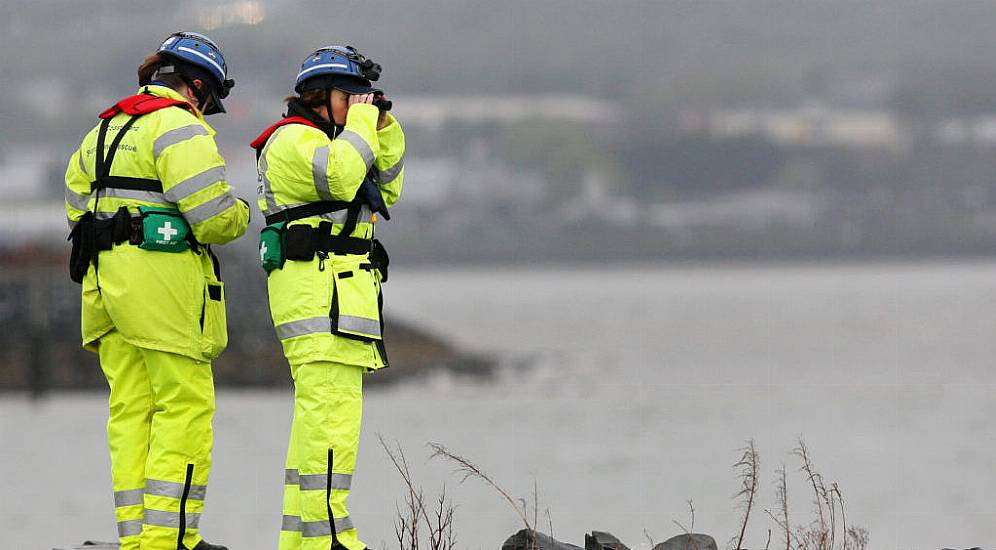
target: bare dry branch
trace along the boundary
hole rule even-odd
[[[843,550],[847,550],[848,536],[846,521],[844,501],[842,495],[836,482],[832,482],[831,491],[835,494],[840,507],[841,521],[842,525],[841,532],[842,530]]]
[[[649,544],[649,547],[652,548],[656,546],[656,545],[654,540],[647,530],[644,527],[643,532],[644,536],[647,540]]]
[[[826,489],[821,476],[816,470],[811,458],[809,451],[804,440],[801,437],[798,441],[798,446],[794,452],[802,461],[801,471],[805,472],[813,490],[814,494],[814,503],[816,507],[818,516],[820,533],[820,538],[826,538],[828,529],[826,517],[824,510],[824,504],[826,500]],[[825,541],[820,540],[818,548],[825,548]]]
[[[738,469],[742,484],[741,490],[733,497],[743,499],[742,505],[745,510],[741,524],[740,534],[735,547],[736,550],[741,549],[757,492],[759,480],[760,458],[754,440],[747,440],[747,446],[742,449],[742,455],[740,459],[733,467]]]
[[[480,479],[489,485],[499,493],[508,503],[513,508],[528,531],[533,531],[533,527],[530,523],[524,509],[518,506],[514,498],[479,467],[468,459],[451,452],[442,445],[431,441],[428,445],[433,449],[433,453],[432,458],[444,458],[457,464],[457,468],[456,472],[462,474],[461,482],[465,482],[467,479],[474,478]]]
[[[453,526],[454,506],[448,501],[445,484],[441,490],[431,517],[425,503],[425,498],[421,487],[416,484],[411,473],[410,468],[403,450],[397,441],[393,449],[387,443],[382,436],[378,434],[380,443],[404,481],[408,490],[405,501],[405,510],[398,509],[395,527],[395,534],[398,541],[400,550],[419,550],[422,529],[429,537],[429,550],[453,550],[456,542]]]

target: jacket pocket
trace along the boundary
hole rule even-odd
[[[333,292],[330,316],[333,333],[366,341],[382,340],[382,327],[380,305],[380,286],[372,266],[369,262],[336,267],[333,272]]]
[[[208,361],[218,356],[226,347],[228,342],[227,327],[227,320],[224,296],[224,283],[213,277],[205,277],[203,296],[203,303],[201,315],[201,329],[202,353]]]

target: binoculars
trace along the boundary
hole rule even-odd
[[[384,98],[383,92],[375,92],[374,98],[372,104],[378,107],[382,111],[390,111],[392,107],[392,101]]]

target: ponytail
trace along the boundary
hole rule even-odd
[[[323,89],[309,89],[296,96],[289,96],[284,99],[287,104],[295,103],[306,107],[313,108],[320,107],[327,104],[327,91]]]

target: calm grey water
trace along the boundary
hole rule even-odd
[[[793,523],[812,519],[810,497],[791,451],[802,434],[827,480],[838,481],[848,505],[848,523],[868,527],[873,549],[992,547],[996,540],[996,264],[990,263],[915,265],[674,268],[598,266],[590,269],[396,271],[386,289],[390,312],[419,322],[465,347],[497,352],[510,359],[493,382],[441,376],[366,393],[364,434],[350,510],[371,547],[394,547],[392,519],[403,486],[376,442],[376,432],[403,444],[428,494],[444,483],[458,504],[457,529],[461,548],[495,548],[518,526],[516,516],[494,492],[473,480],[460,485],[449,464],[427,460],[426,441],[438,441],[478,462],[514,495],[531,498],[534,479],[539,484],[540,526],[578,544],[587,529],[609,530],[633,546],[646,544],[645,529],[657,542],[680,531],[671,520],[688,524],[687,500],[694,500],[697,530],[713,534],[723,544],[739,529],[733,496],[739,484],[731,468],[745,439],[754,438],[762,455],[760,508],[774,506],[773,470],[784,463],[789,468]],[[0,531],[8,548],[43,549],[88,537],[113,537],[112,501],[103,432],[103,394],[56,395],[37,404],[13,395],[0,399]],[[203,529],[209,538],[239,549],[274,548],[279,526],[283,455],[291,411],[291,392],[219,390],[216,453]],[[748,548],[763,548],[771,523],[759,512],[749,532]]]

